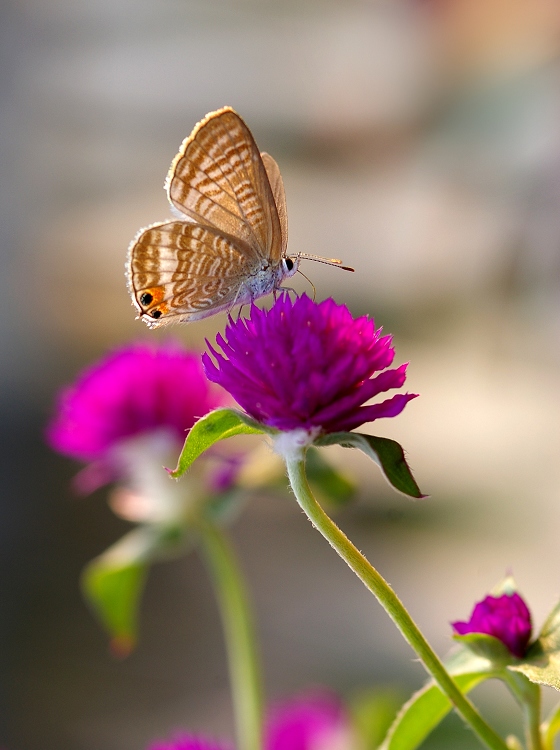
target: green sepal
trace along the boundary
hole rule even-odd
[[[475,654],[488,660],[497,667],[500,668],[510,664],[515,659],[505,644],[497,638],[488,634],[480,633],[470,633],[463,635],[454,634],[453,639],[462,644]]]
[[[515,665],[509,665],[509,669],[524,674],[531,682],[552,687],[560,691],[560,603],[553,610],[545,622],[538,638],[529,648],[523,661]]]
[[[325,435],[318,438],[314,441],[314,446],[326,446],[337,444],[346,447],[360,449],[380,466],[384,475],[393,488],[409,497],[418,498],[426,497],[420,490],[405,459],[403,448],[394,440],[353,432],[339,432]]]
[[[346,505],[356,494],[356,485],[328,462],[326,461],[318,450],[311,448],[306,452],[306,473],[309,481],[315,494],[321,496],[334,505],[339,506]]]
[[[133,650],[137,642],[138,634],[138,611],[147,573],[151,563],[176,551],[179,544],[185,541],[185,531],[173,526],[146,525],[137,528],[127,534],[103,553],[89,563],[83,571],[81,583],[84,596],[110,637],[112,650],[117,656],[125,656]]]
[[[434,682],[430,681],[407,701],[402,707],[379,750],[415,750],[452,710],[452,703]],[[460,647],[446,662],[447,669],[462,692],[466,694],[476,686],[487,679],[498,676],[498,673],[489,661],[476,655],[464,647]]]
[[[180,478],[198,457],[218,441],[241,434],[260,434],[264,433],[275,434],[276,432],[262,425],[238,410],[225,408],[212,411],[197,421],[189,431],[179,458],[177,467],[168,473],[174,478]]]
[[[499,597],[505,594],[509,596],[519,592],[513,576],[509,575],[502,579],[499,584],[492,589],[491,595],[495,597]]]

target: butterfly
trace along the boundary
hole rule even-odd
[[[338,259],[326,259],[307,254],[287,255],[287,215],[285,193],[279,167],[269,154],[260,152],[249,129],[240,116],[229,106],[205,115],[184,141],[169,170],[165,184],[167,195],[177,219],[153,224],[139,231],[129,246],[126,269],[129,292],[141,319],[151,328],[174,322],[191,322],[252,301],[281,289],[282,282],[297,272],[300,259],[316,260],[344,268]]]

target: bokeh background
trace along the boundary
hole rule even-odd
[[[141,646],[122,663],[109,656],[106,639],[79,597],[80,569],[128,528],[108,510],[103,492],[81,501],[72,496],[68,483],[78,467],[46,450],[41,434],[57,389],[107,349],[133,339],[176,337],[195,348],[224,326],[224,316],[166,332],[149,332],[133,315],[122,272],[127,245],[139,227],[170,216],[161,184],[181,141],[205,113],[229,103],[245,117],[261,149],[273,153],[283,172],[288,201],[291,250],[339,257],[358,270],[354,275],[306,262],[320,299],[332,295],[358,314],[368,313],[395,335],[398,361],[410,361],[408,387],[423,394],[396,420],[374,424],[375,432],[401,441],[428,500],[413,503],[388,491],[366,458],[330,451],[361,483],[360,501],[337,515],[342,526],[393,584],[440,654],[450,648],[450,620],[466,618],[473,603],[512,570],[539,624],[560,595],[560,433],[560,7],[556,0],[285,0],[7,0],[0,5],[0,243],[1,577],[0,638],[2,683],[1,740],[10,750],[136,750],[182,726],[231,737],[232,720],[220,626],[206,575],[195,554],[153,569],[143,604]],[[405,695],[422,684],[425,674],[385,615],[304,519],[289,496],[263,494],[252,499],[232,530],[256,603],[269,694],[274,698],[324,682],[348,696],[368,686],[393,686]],[[479,690],[479,700],[497,708],[505,727],[515,728],[513,704],[497,684]],[[472,735],[459,729],[453,741],[430,739],[424,747],[476,748]]]

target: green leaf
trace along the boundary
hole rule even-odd
[[[319,446],[325,446],[337,444],[347,447],[360,449],[380,466],[386,478],[395,489],[408,496],[416,498],[426,497],[420,490],[406,462],[403,449],[397,442],[390,439],[377,437],[353,432],[340,432],[326,435],[315,440],[314,445]]]
[[[452,705],[449,699],[442,693],[437,685],[432,683],[427,685],[415,694],[402,708],[385,740],[381,746],[380,750],[412,750],[418,747],[449,713],[452,709]],[[454,678],[461,691],[466,694],[477,685],[492,676],[486,673],[474,673],[457,676]]]
[[[216,442],[239,434],[260,434],[271,431],[241,412],[233,409],[217,409],[209,413],[196,422],[189,432],[180,455],[177,466],[174,470],[169,472],[172,477],[177,478],[183,475],[196,459]]]
[[[553,610],[545,622],[538,638],[530,647],[525,658],[521,663],[509,666],[508,669],[524,674],[530,681],[539,684],[550,686],[560,691],[560,603]]]
[[[517,665],[510,665],[508,669],[519,672],[525,675],[531,682],[552,687],[560,691],[560,654],[554,653],[552,654],[543,654],[542,656],[525,661]]]
[[[477,655],[487,659],[497,666],[501,667],[511,663],[513,659],[512,654],[504,643],[496,637],[487,634],[479,633],[470,633],[463,635],[453,635],[454,640],[463,644]]]
[[[431,680],[421,689],[403,706],[379,750],[412,750],[420,745],[425,739],[452,710],[452,704],[435,683]],[[476,655],[461,645],[446,661],[446,667],[463,693],[467,693],[480,683],[499,674],[488,660]]]
[[[543,651],[548,653],[560,651],[560,602],[552,611],[543,625],[537,641]]]
[[[323,496],[332,503],[339,506],[344,505],[352,499],[356,492],[356,485],[326,461],[318,450],[312,448],[307,452],[306,459],[306,471],[308,479],[313,489]]]
[[[360,693],[352,698],[350,705],[350,710],[354,725],[357,731],[361,747],[365,750],[374,750],[378,748],[394,720],[402,701],[402,697],[393,689],[371,689]]]
[[[139,605],[150,563],[165,556],[171,550],[177,551],[179,542],[184,540],[186,532],[175,526],[164,526],[151,525],[139,527],[128,533],[101,555],[90,562],[82,573],[82,590],[87,601],[110,636],[113,650],[117,655],[126,656],[135,646],[137,641]]]

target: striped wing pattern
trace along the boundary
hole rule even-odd
[[[127,266],[128,284],[133,303],[148,326],[156,327],[169,322],[196,320],[259,297],[277,288],[285,273],[282,266],[287,244],[287,220],[284,190],[278,166],[268,154],[261,155],[249,129],[233,109],[225,107],[206,116],[183,143],[169,170],[166,182],[167,195],[172,205],[185,218],[152,225],[140,231],[130,245]]]
[[[278,213],[265,167],[257,146],[250,131],[236,112],[228,106],[203,119],[184,142],[170,169],[166,184],[169,200],[177,210],[199,223],[211,226],[242,241],[260,257],[279,263],[282,256],[282,232]]]
[[[200,319],[230,307],[234,303],[245,278],[251,273],[250,260],[239,246],[227,237],[213,228],[183,221],[171,221],[152,226],[142,231],[133,242],[129,273],[132,296],[140,301],[141,309],[148,317],[144,318],[148,324],[153,326],[179,319],[185,321]],[[150,313],[156,309],[162,320],[151,320]]]

